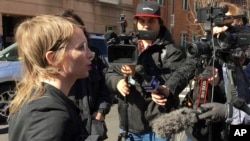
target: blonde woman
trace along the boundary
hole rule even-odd
[[[32,141],[36,140],[43,141],[70,141],[83,140],[87,138],[87,135],[82,126],[78,111],[73,102],[67,98],[70,89],[76,79],[88,77],[91,66],[91,61],[95,54],[89,50],[87,40],[82,27],[74,22],[57,16],[47,15],[41,15],[25,21],[20,24],[17,28],[15,36],[18,46],[18,51],[24,65],[25,74],[22,80],[17,87],[17,93],[14,99],[10,104],[9,131],[9,141]]]

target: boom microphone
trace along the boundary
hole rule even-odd
[[[194,124],[198,122],[198,114],[199,112],[189,108],[184,107],[184,108],[179,109],[165,114],[158,117],[152,121],[152,127],[157,136],[165,138],[167,137],[171,137],[172,134],[175,134],[180,132],[183,131],[189,127],[193,126]]]

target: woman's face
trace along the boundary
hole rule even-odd
[[[158,18],[146,17],[139,17],[138,20],[137,25],[137,29],[140,30],[150,30],[154,32],[156,36],[159,34],[160,27],[159,20]]]
[[[62,67],[63,71],[67,76],[78,79],[79,78],[83,78],[88,77],[89,73],[89,71],[91,68],[91,60],[93,59],[94,55],[94,53],[89,49],[87,40],[82,29],[80,28],[76,28],[72,37],[67,48],[66,47],[66,52],[65,57],[62,62]]]

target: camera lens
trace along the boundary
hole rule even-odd
[[[202,41],[197,41],[193,43],[192,43],[188,45],[187,45],[186,49],[186,53],[188,57],[193,58],[199,57],[201,55],[205,55],[211,53],[210,45],[206,42]]]

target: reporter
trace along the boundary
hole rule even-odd
[[[242,48],[243,53],[242,54],[239,58],[234,59],[234,61],[233,65],[227,62],[223,64],[223,77],[225,84],[225,89],[227,97],[227,103],[225,104],[218,103],[214,102],[215,103],[208,103],[200,106],[209,109],[211,109],[199,116],[202,119],[209,119],[214,122],[220,121],[224,121],[228,123],[233,125],[244,124],[250,124],[250,115],[243,111],[243,109],[239,109],[239,107],[235,107],[234,103],[235,99],[237,100],[239,99],[244,101],[249,108],[250,104],[250,92],[249,88],[250,84],[244,71],[242,65],[244,63],[245,59],[246,56],[244,52],[244,48]],[[244,13],[241,8],[233,4],[224,2],[220,4],[229,6],[229,11],[226,15],[231,15],[244,14]],[[246,25],[247,20],[245,19],[237,19],[235,20],[234,20],[231,26],[242,26]],[[221,27],[221,31],[218,26],[214,30],[214,34],[220,34],[220,33],[228,30],[228,26]],[[231,79],[233,79],[237,93],[236,98],[232,96],[232,92]],[[229,75],[233,72],[232,76]]]
[[[229,95],[231,95],[231,88],[227,87],[230,80],[228,80],[228,72],[227,68],[232,66],[235,62],[237,67],[233,66],[233,69],[235,69],[234,79],[236,80],[237,86],[238,91],[241,91],[239,96],[245,97],[247,99],[246,95],[249,95],[247,88],[248,83],[243,75],[241,68],[241,64],[243,63],[245,59],[244,50],[245,49],[241,48],[242,53],[239,58],[231,57],[232,52],[228,53],[220,52],[219,56],[215,62],[219,61],[220,64],[216,67],[222,72],[217,75],[222,78],[221,82],[217,83],[220,85],[222,91],[219,93],[215,91],[215,88],[218,87],[215,82],[214,89],[214,98],[218,95],[222,95],[222,93],[227,100],[227,102],[222,99],[223,103],[218,101],[219,100],[213,99],[212,103],[208,103],[200,105],[202,107],[208,109],[208,111],[200,115],[200,122],[203,122],[205,127],[206,119],[213,122],[210,124],[212,129],[212,133],[207,133],[212,135],[212,140],[223,140],[227,136],[220,136],[225,135],[223,130],[227,130],[226,125],[228,123],[232,124],[236,124],[236,120],[239,125],[239,113],[235,113],[236,109],[231,102],[231,99]],[[226,31],[230,31],[236,27],[246,25],[246,21],[243,17],[238,19],[235,19],[228,23],[224,26],[220,27],[213,27],[212,33],[215,38],[215,50],[218,45],[217,39],[221,33]],[[225,14],[228,16],[233,15],[233,16],[238,15],[244,15],[244,11],[241,8],[234,4],[226,2],[221,2],[218,7],[227,6],[229,11]],[[200,131],[196,129],[196,133],[202,132],[203,127],[198,127]],[[202,141],[208,139],[208,136],[203,139],[204,135],[200,135]],[[220,131],[219,127],[223,127],[224,129]],[[241,114],[245,116],[245,113]],[[217,136],[217,139],[213,138]],[[243,123],[243,120],[240,122]],[[197,128],[197,126],[193,127]]]
[[[153,132],[150,124],[153,119],[163,113],[169,112],[174,109],[178,108],[179,104],[179,94],[187,85],[194,75],[194,72],[196,65],[193,60],[185,60],[183,52],[179,48],[175,47],[174,42],[168,30],[164,25],[160,13],[160,5],[154,1],[141,1],[137,6],[136,14],[134,16],[136,30],[152,31],[156,34],[153,40],[138,40],[138,46],[139,54],[137,64],[143,66],[143,74],[150,76],[158,76],[160,83],[158,89],[152,92],[146,92],[143,86],[145,79],[143,75],[135,71],[135,66],[127,65],[111,65],[106,74],[106,80],[107,84],[112,91],[117,94],[118,100],[118,108],[121,132],[128,130],[128,133],[133,136],[134,140],[140,141],[147,140],[164,141],[171,140],[168,138],[160,138]],[[126,77],[132,76],[134,83],[128,83]],[[128,106],[124,105],[128,104]]]

